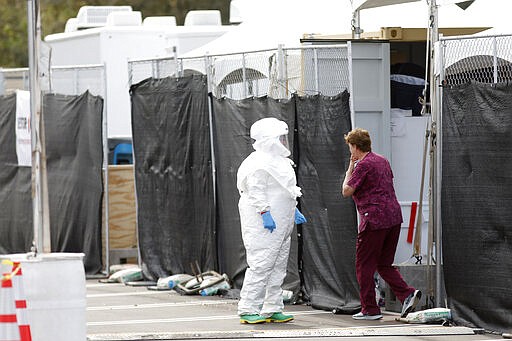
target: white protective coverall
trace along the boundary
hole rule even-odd
[[[238,305],[238,315],[255,314],[267,317],[276,312],[282,312],[284,307],[283,303],[281,286],[286,275],[287,265],[290,249],[291,235],[294,225],[294,217],[297,197],[301,196],[301,190],[296,185],[296,176],[292,166],[293,162],[288,157],[291,153],[280,141],[280,136],[288,134],[288,127],[286,123],[274,118],[264,118],[254,123],[251,127],[250,136],[256,141],[253,145],[255,150],[243,161],[238,170],[237,177],[237,186],[240,194],[239,209],[242,236],[245,248],[248,266],[241,292],[241,298]],[[272,232],[264,227],[261,212],[269,210],[277,226]]]

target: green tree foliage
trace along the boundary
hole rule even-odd
[[[0,66],[14,66],[27,65],[27,28],[26,1],[8,0],[0,0]]]
[[[229,0],[92,0],[88,1],[64,0],[40,0],[41,28],[43,37],[49,34],[63,32],[67,20],[76,16],[81,6],[96,6],[101,5],[105,6],[128,5],[132,6],[133,10],[141,11],[143,17],[154,16],[175,16],[178,25],[183,25],[186,14],[189,10],[217,9],[221,11],[222,21],[226,25],[229,21]],[[28,39],[27,26],[27,2],[18,0],[0,0],[0,67],[26,67],[28,63],[28,50],[27,43]]]

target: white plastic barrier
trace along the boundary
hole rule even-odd
[[[49,254],[40,254],[35,258],[25,254],[0,255],[0,259],[21,262],[23,282],[27,304],[28,319],[33,341],[86,341],[86,297],[85,274],[83,261],[84,253],[51,253]],[[10,272],[12,267],[3,263],[1,267],[2,272]]]

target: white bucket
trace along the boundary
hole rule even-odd
[[[49,254],[39,254],[35,258],[27,254],[0,255],[0,259],[5,259],[21,263],[23,285],[27,304],[27,314],[33,341],[86,341],[86,297],[85,274],[83,261],[84,253],[51,253]],[[1,272],[10,272],[11,267],[4,264]]]

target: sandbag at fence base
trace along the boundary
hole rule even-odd
[[[135,266],[136,267],[132,267],[125,269],[117,271],[111,275],[110,276],[106,281],[102,281],[100,282],[113,283],[117,282],[126,284],[126,283],[134,281],[141,281],[144,279],[143,276],[142,271],[139,267]]]
[[[451,314],[451,310],[446,308],[433,308],[429,309],[410,313],[404,318],[400,318],[400,321],[411,323],[430,323],[443,322],[449,320],[452,318]]]
[[[79,253],[51,253],[49,254],[39,254],[34,258],[28,254],[22,254],[0,255],[0,260],[8,260],[20,262],[23,273],[23,282],[27,306],[27,315],[30,326],[32,341],[86,341],[86,298],[85,275],[83,260],[85,254]],[[1,270],[6,270],[3,265]]]

